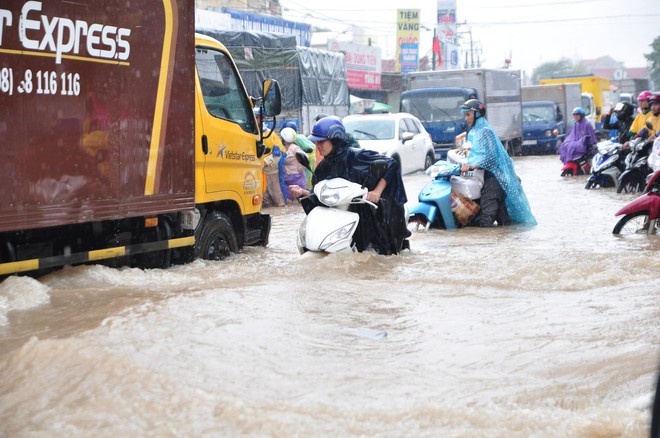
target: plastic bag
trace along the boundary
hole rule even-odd
[[[462,175],[460,176],[453,176],[450,178],[451,188],[452,192],[456,192],[472,200],[479,199],[481,195],[481,191],[484,182],[483,179]]]

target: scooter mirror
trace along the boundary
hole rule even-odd
[[[297,151],[295,156],[296,160],[307,169],[311,171],[309,159],[305,153],[301,151]]]
[[[369,168],[369,176],[379,179],[384,175],[388,167],[388,161],[380,159],[372,162]]]

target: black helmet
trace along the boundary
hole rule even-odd
[[[627,119],[628,118],[632,116],[634,111],[634,106],[631,104],[627,102],[620,102],[615,106],[614,110],[617,114],[619,118]]]
[[[469,111],[475,111],[475,119],[481,116],[485,116],[486,112],[485,105],[480,101],[476,99],[470,99],[461,105],[460,110],[463,115]]]
[[[328,115],[323,113],[318,114],[315,118],[315,122],[317,122],[321,119],[327,117],[328,117]]]

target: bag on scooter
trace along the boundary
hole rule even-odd
[[[462,225],[467,225],[478,213],[481,207],[477,203],[459,193],[452,191],[450,197],[450,204],[454,215],[457,221]]]
[[[484,184],[485,170],[479,169],[467,173],[467,175],[453,176],[450,179],[452,190],[452,192],[457,192],[472,200],[479,199],[481,194],[481,190]]]

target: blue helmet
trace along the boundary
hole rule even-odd
[[[287,121],[282,125],[282,129],[287,128],[292,128],[297,134],[298,128],[297,124],[293,121]]]
[[[321,141],[336,138],[345,139],[346,135],[346,131],[342,121],[337,116],[328,116],[317,121],[312,128],[312,132],[308,139],[313,142]]]
[[[586,115],[585,110],[581,107],[575,107],[572,112],[573,115],[578,114],[579,114],[583,117]]]

